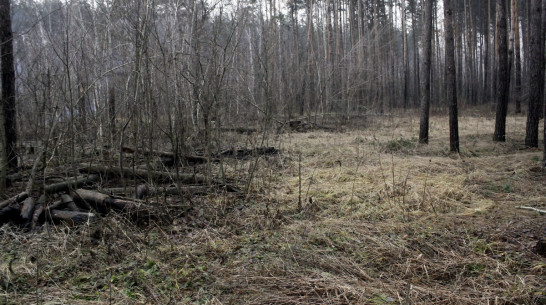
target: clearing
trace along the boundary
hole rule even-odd
[[[538,241],[546,238],[546,215],[516,208],[521,205],[546,209],[546,172],[540,169],[542,151],[523,149],[525,116],[507,117],[507,143],[492,143],[493,116],[467,114],[460,116],[461,154],[448,153],[448,117],[434,115],[431,119],[431,143],[427,146],[417,145],[418,116],[369,118],[358,128],[347,128],[341,132],[314,131],[303,133],[285,133],[275,136],[268,144],[280,149],[280,155],[228,161],[224,165],[227,176],[248,175],[249,170],[256,169],[248,198],[222,193],[191,197],[191,209],[171,209],[172,222],[134,223],[116,213],[88,225],[69,227],[63,225],[45,226],[36,234],[20,233],[13,224],[1,227],[0,303],[5,304],[546,304],[546,258],[535,249]],[[255,143],[258,135],[247,135],[244,141]]]

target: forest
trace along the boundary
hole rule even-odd
[[[546,304],[546,30],[546,0],[0,0],[0,304]]]

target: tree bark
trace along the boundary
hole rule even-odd
[[[117,133],[116,124],[116,106],[115,91],[114,87],[109,88],[108,105],[108,110],[110,125],[110,137],[111,143],[115,143],[116,141],[116,131]]]
[[[0,203],[0,209],[1,209],[10,205],[21,202],[30,196],[29,195],[27,192],[23,192],[16,195],[1,202]]]
[[[544,60],[542,22],[542,5],[541,0],[531,0],[530,38],[529,59],[529,93],[525,143],[526,147],[538,147],[538,132],[539,118],[543,96],[542,91],[544,80]]]
[[[455,152],[459,152],[458,114],[457,101],[456,76],[455,65],[454,35],[453,30],[453,15],[452,0],[444,0],[445,44],[446,72],[446,98],[448,102],[449,110],[450,145],[450,151]]]
[[[426,0],[425,3],[424,32],[423,39],[423,53],[421,83],[421,100],[420,113],[421,111],[419,141],[420,143],[427,144],[429,140],[429,119],[430,97],[430,88],[431,66],[431,51],[432,29],[432,14],[433,0]]]
[[[6,164],[9,168],[13,169],[17,168],[17,159],[16,144],[17,140],[16,123],[15,76],[13,46],[13,34],[11,28],[10,0],[0,0],[0,50],[1,72],[1,85],[2,91],[1,100],[2,104],[3,132],[4,141],[3,145],[5,150]]]
[[[80,171],[91,174],[98,174],[113,177],[123,177],[140,180],[145,182],[149,178],[156,182],[179,182],[183,184],[213,184],[225,186],[228,191],[238,192],[239,190],[235,187],[221,182],[214,179],[209,179],[205,176],[200,174],[178,173],[156,171],[123,169],[106,167],[104,166],[92,166],[90,167],[81,168]]]
[[[72,196],[75,201],[80,203],[89,204],[98,211],[103,212],[107,212],[112,209],[127,212],[133,214],[152,215],[153,211],[152,207],[143,203],[104,194],[95,191],[80,189],[73,191]]]
[[[402,8],[401,6],[402,27],[403,49],[403,106],[405,110],[408,106],[408,86],[409,78],[408,53],[406,23],[406,0],[401,0]]]
[[[519,21],[518,4],[518,0],[511,0],[512,27],[512,31],[514,39],[514,58],[513,56],[515,73],[514,78],[514,92],[513,96],[515,101],[515,113],[521,113],[521,63],[520,48]]]
[[[35,203],[36,203],[34,199],[30,197],[24,200],[21,208],[21,212],[20,214],[21,218],[25,219],[26,220],[30,220],[32,215],[34,211]]]
[[[70,178],[66,181],[49,185],[44,188],[44,192],[47,194],[52,194],[69,190],[70,189],[76,189],[85,185],[91,183],[95,182],[99,180],[99,175],[88,175],[86,176],[81,176],[74,178]]]
[[[507,27],[506,2],[505,0],[497,0],[496,5],[497,21],[496,19],[498,40],[496,44],[496,50],[498,62],[496,102],[496,114],[495,129],[493,139],[495,141],[504,142],[506,139],[506,122],[507,108],[509,93],[510,71],[510,66],[508,60],[508,50]]]
[[[543,99],[543,109],[544,107],[543,113],[544,123],[544,127],[543,134],[544,132],[543,143],[544,147],[543,148],[543,167],[545,167],[546,169],[546,88],[543,80],[543,87],[542,89],[544,94]],[[544,47],[543,53],[545,53],[546,49],[546,1],[543,0],[542,14],[542,19],[543,25],[542,23],[543,39],[543,49]],[[544,54],[543,63],[543,72],[546,68],[546,54]],[[546,76],[542,76],[546,78]]]
[[[485,32],[484,37],[484,68],[483,66],[484,71],[483,92],[482,91],[483,97],[483,103],[489,103],[491,95],[490,94],[491,90],[490,81],[489,81],[491,73],[490,72],[490,40],[490,0],[487,0],[486,4],[487,6],[487,15]]]
[[[47,217],[51,217],[52,219],[59,220],[70,226],[73,226],[93,221],[96,217],[95,214],[87,212],[66,211],[62,210],[52,210],[48,213]]]

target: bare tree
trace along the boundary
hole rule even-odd
[[[0,0],[0,52],[1,66],[2,108],[3,130],[4,161],[1,167],[7,167],[13,169],[17,168],[18,163],[17,158],[16,145],[17,139],[16,120],[15,77],[13,47],[13,35],[11,25],[10,4],[10,0]]]

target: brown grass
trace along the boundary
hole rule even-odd
[[[431,143],[426,146],[417,144],[418,121],[414,116],[369,119],[366,129],[335,133],[319,132],[283,134],[269,143],[283,150],[283,155],[260,159],[248,200],[222,194],[193,199],[190,214],[174,218],[172,222],[139,226],[128,222],[121,216],[109,216],[92,225],[77,228],[49,227],[34,235],[21,234],[8,226],[1,227],[0,304],[546,304],[546,259],[532,252],[537,240],[546,237],[544,216],[515,208],[520,205],[546,208],[546,174],[531,170],[540,165],[541,151],[522,149],[525,119],[521,116],[508,118],[508,139],[506,143],[491,142],[494,121],[480,116],[462,116],[461,121],[461,154],[448,153],[447,118],[433,117],[431,123]],[[226,162],[226,172],[233,177],[245,177],[254,160]],[[302,186],[303,210],[298,210],[298,154],[302,156]]]

